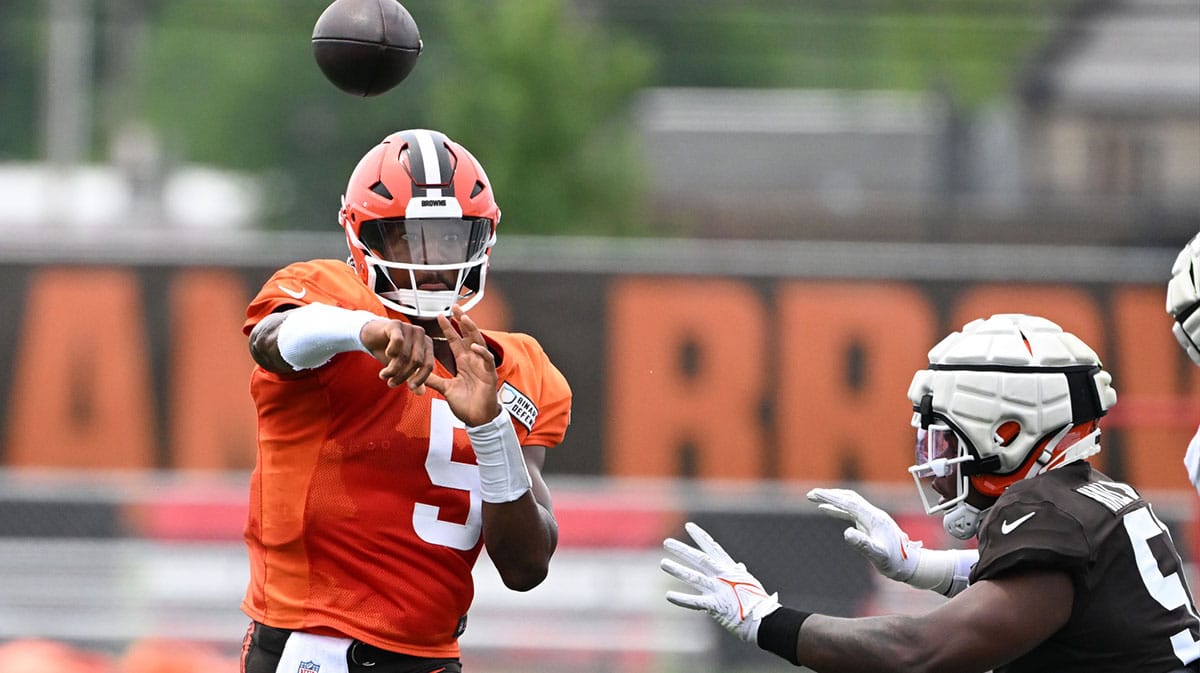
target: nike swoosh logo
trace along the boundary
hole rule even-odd
[[[307,292],[307,288],[303,288],[299,290],[293,290],[281,284],[277,287],[285,293],[297,300],[301,299],[305,296]]]
[[[1035,515],[1037,512],[1031,512],[1027,514],[1013,521],[1014,522],[1003,521],[1001,527],[1001,533],[1006,535],[1021,525]]]

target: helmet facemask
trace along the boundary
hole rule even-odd
[[[430,318],[449,313],[456,303],[468,310],[482,298],[488,259],[488,251],[495,241],[493,222],[486,218],[389,218],[360,223],[358,236],[348,227],[347,232],[350,243],[360,251],[367,270],[368,282],[383,303],[396,311],[415,317]]]
[[[965,500],[969,492],[969,480],[962,464],[974,461],[975,457],[968,451],[966,442],[960,439],[950,426],[941,421],[922,427],[919,414],[914,414],[913,422],[916,428],[915,463],[907,469],[914,479],[926,513],[931,514],[948,511]]]
[[[927,514],[943,513],[944,529],[954,537],[965,540],[975,536],[983,510],[966,501],[971,494],[971,475],[977,474],[986,466],[995,465],[995,460],[979,460],[969,441],[956,431],[948,420],[932,412],[932,396],[924,395],[919,410],[913,413],[912,424],[916,430],[915,463],[909,469]]]
[[[1057,467],[1090,457],[1100,451],[1098,440],[1100,432],[1095,423],[1076,426],[1067,425],[1043,437],[1022,465],[1009,474],[995,474],[994,470],[1001,464],[996,454],[979,459],[979,452],[945,419],[928,413],[923,421],[921,412],[913,414],[912,424],[916,429],[915,464],[908,468],[915,482],[926,514],[944,513],[943,522],[945,530],[954,537],[965,540],[975,536],[983,513],[987,508],[984,502],[994,500],[1012,483],[1034,477]],[[1008,420],[994,436],[995,446],[1002,446],[1020,431],[1017,423]],[[972,493],[976,493],[975,504],[967,502]],[[1016,428],[1011,436],[1007,431],[1011,425]]]

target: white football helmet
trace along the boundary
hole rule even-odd
[[[943,523],[948,532],[961,540],[974,536],[983,510],[965,502],[971,489],[992,500],[1016,482],[1098,453],[1098,430],[1095,423],[1116,401],[1116,393],[1096,354],[1085,343],[1047,319],[1019,314],[1001,314],[971,322],[938,343],[929,353],[929,368],[916,372],[908,393],[914,409],[913,424],[917,429],[916,464],[909,468],[928,513],[945,512]],[[934,503],[921,482],[929,478],[943,499]]]
[[[1200,305],[1200,234],[1196,234],[1183,248],[1179,253],[1172,268],[1172,276],[1167,286],[1166,310],[1174,318],[1173,333],[1180,344],[1196,364],[1200,364],[1200,313],[1197,309]]]

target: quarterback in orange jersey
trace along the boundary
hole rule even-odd
[[[546,448],[560,444],[570,419],[571,390],[532,336],[481,330],[465,313],[482,298],[499,212],[486,173],[467,150],[439,132],[419,129],[393,133],[366,154],[351,175],[339,215],[352,258],[294,263],[276,272],[249,305],[244,328],[256,363],[250,386],[259,416],[257,463],[251,479],[250,508],[246,532],[252,575],[242,608],[252,621],[243,645],[242,673],[359,673],[461,672],[458,643],[473,596],[471,570],[484,545],[507,587],[523,592],[544,580],[558,535],[547,488],[541,474]]]

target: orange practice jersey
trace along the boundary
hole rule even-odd
[[[482,548],[479,470],[462,422],[455,418],[445,400],[429,388],[419,397],[405,387],[390,389],[377,377],[382,365],[365,352],[348,352],[297,376],[281,377],[256,366],[250,387],[258,412],[258,455],[251,481],[250,508],[246,531],[252,575],[242,608],[251,618],[275,627],[356,638],[381,648],[427,657],[458,657],[457,632],[473,598],[472,568]],[[497,353],[501,402],[509,409],[521,445],[556,446],[562,439],[569,421],[571,393],[566,381],[533,338],[524,334],[485,332],[491,348]],[[348,264],[332,259],[292,264],[275,273],[249,305],[243,330],[247,335],[259,321],[282,306],[320,303],[390,315]],[[442,376],[450,375],[439,363],[433,371]]]

